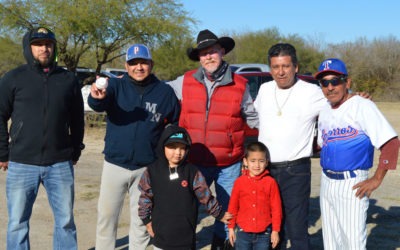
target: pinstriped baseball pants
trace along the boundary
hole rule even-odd
[[[366,196],[360,199],[355,196],[357,190],[353,190],[353,186],[362,181],[368,178],[368,170],[355,170],[357,177],[340,180],[332,179],[328,177],[322,172],[321,177],[320,203],[322,222],[323,241],[325,250],[362,250],[366,249],[366,243],[367,235],[366,224],[367,212],[369,204],[369,200]]]

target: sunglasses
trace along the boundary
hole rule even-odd
[[[333,86],[337,86],[346,81],[348,79],[344,76],[341,77],[333,78],[329,80],[325,80],[323,79],[319,80],[320,85],[323,87],[328,87],[330,83]]]

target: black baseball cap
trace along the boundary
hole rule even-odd
[[[45,40],[49,40],[55,43],[57,42],[55,36],[55,34],[49,29],[44,27],[41,27],[31,30],[29,39],[29,43],[31,44],[38,41]]]
[[[185,133],[180,132],[172,134],[165,142],[164,145],[165,146],[169,144],[176,143],[181,143],[187,146],[190,146],[190,142],[187,137]]]

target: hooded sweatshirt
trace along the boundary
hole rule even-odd
[[[190,146],[189,145],[185,156],[177,168],[178,178],[171,180],[168,160],[165,158],[164,147],[165,141],[172,135],[178,133],[183,133],[188,140],[188,144],[191,145],[190,137],[185,129],[174,125],[166,126],[157,146],[157,154],[158,158],[153,164],[149,165],[143,174],[139,184],[139,189],[141,193],[139,201],[139,216],[147,226],[151,221],[153,230],[155,234],[153,243],[156,247],[167,250],[190,249],[195,249],[195,240],[197,220],[197,201],[205,205],[209,214],[220,220],[224,214],[221,207],[211,193],[205,181],[204,177],[196,167],[186,161]]]
[[[83,101],[78,81],[73,73],[58,67],[53,54],[53,61],[49,66],[47,73],[33,57],[29,40],[32,32],[27,32],[23,39],[23,50],[27,64],[18,67],[6,73],[0,82],[0,162],[11,161],[27,164],[44,166],[67,160],[77,161],[81,153],[84,131],[84,120]],[[8,133],[8,121],[11,117],[12,124]],[[53,50],[56,55],[56,43]]]

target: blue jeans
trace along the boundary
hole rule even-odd
[[[291,246],[290,250],[306,250],[310,249],[310,245],[308,231],[309,202],[311,185],[311,161],[308,162],[288,167],[271,167],[270,172],[277,182],[280,190],[283,206],[284,217],[283,222],[283,235],[281,235],[281,244],[282,249],[285,249],[285,238],[290,240]]]
[[[272,232],[271,227],[268,227],[266,231],[261,233],[248,233],[243,231],[239,226],[236,235],[235,249],[240,250],[269,250],[270,248],[271,230]]]
[[[199,166],[198,168],[204,176],[209,187],[213,181],[215,186],[216,197],[219,203],[222,207],[223,211],[227,211],[228,206],[230,197],[234,182],[240,175],[241,171],[241,161],[226,167],[209,166],[205,167]],[[215,220],[214,227],[214,234],[220,238],[224,239],[228,239],[228,230],[226,225],[219,220]]]
[[[29,222],[32,212],[32,208],[38,193],[39,185],[42,184],[46,190],[50,206],[53,212],[55,222],[53,240],[53,249],[77,249],[77,244],[76,229],[73,214],[74,192],[74,170],[71,162],[67,161],[47,166],[40,166],[9,162],[6,183],[7,204],[9,219],[7,233],[7,250],[30,249],[29,238]]]

